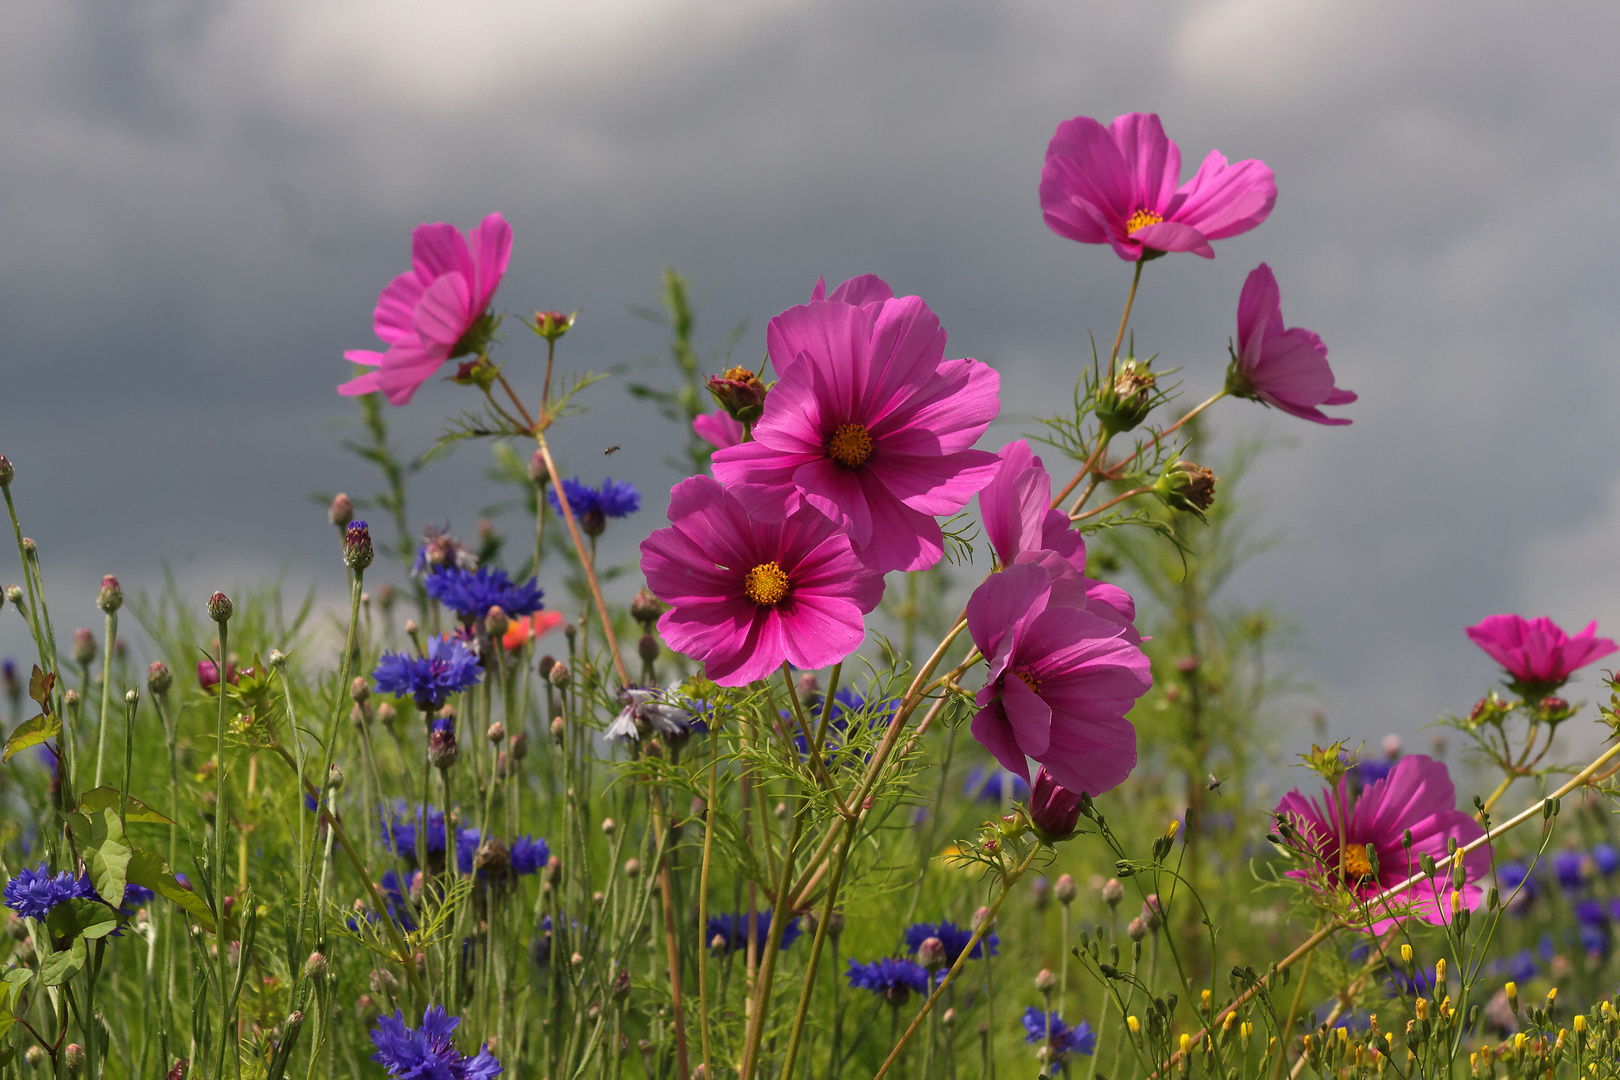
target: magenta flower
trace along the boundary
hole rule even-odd
[[[887,282],[877,275],[865,274],[848,279],[835,288],[830,295],[826,292],[825,279],[818,279],[811,296],[811,302],[826,300],[863,306],[867,304],[878,303],[894,298],[895,294]]]
[[[1317,406],[1350,404],[1358,399],[1356,393],[1336,387],[1324,344],[1316,334],[1303,328],[1284,328],[1280,306],[1280,292],[1270,267],[1263,263],[1249,274],[1239,298],[1237,347],[1228,370],[1225,390],[1235,396],[1256,400],[1298,417],[1326,425],[1349,425],[1350,419],[1326,416]]]
[[[1230,164],[1223,155],[1212,150],[1191,180],[1180,186],[1180,148],[1165,135],[1157,114],[1131,113],[1118,117],[1107,128],[1092,118],[1079,117],[1060,123],[1048,148],[1038,193],[1047,226],[1060,235],[1084,243],[1109,243],[1123,260],[1135,261],[1169,252],[1190,251],[1210,259],[1214,254],[1209,242],[1237,235],[1259,225],[1269,215],[1277,195],[1272,170],[1254,158]]]
[[[1128,628],[1132,643],[1141,643],[1134,628],[1135,606],[1129,594],[1119,587],[1085,577],[1087,555],[1084,540],[1062,511],[1051,506],[1051,481],[1039,456],[1034,455],[1026,441],[1019,439],[1004,446],[998,455],[1000,464],[993,479],[977,494],[986,536],[1002,568],[1022,562],[1040,562],[1055,579],[1080,588],[1083,600],[1066,593],[1059,602],[1081,607]]]
[[[694,432],[717,449],[722,449],[741,444],[744,437],[744,429],[742,424],[730,416],[723,408],[712,413],[701,414],[692,420],[692,427]]]
[[[808,504],[846,530],[860,556],[878,571],[926,569],[943,554],[943,536],[935,516],[955,513],[995,474],[995,456],[971,448],[999,410],[999,375],[987,365],[971,359],[944,360],[945,334],[934,314],[919,297],[881,298],[882,282],[869,276],[847,282],[826,299],[789,309],[769,322],[768,353],[781,378],[770,390],[751,442],[715,452],[713,473],[756,519],[778,522]]]
[[[1297,789],[1284,796],[1275,812],[1279,822],[1287,821],[1318,865],[1288,871],[1290,877],[1341,884],[1363,902],[1421,872],[1421,855],[1445,858],[1452,836],[1461,847],[1485,835],[1483,828],[1469,815],[1456,809],[1456,792],[1445,764],[1423,755],[1407,755],[1395,763],[1388,776],[1368,786],[1355,798],[1349,774],[1340,779],[1336,792],[1322,791],[1320,798],[1308,799]],[[1443,926],[1450,918],[1454,904],[1449,874],[1439,874],[1380,904],[1372,913],[1371,932],[1381,933],[1399,920],[1389,913],[1409,910],[1427,922]],[[1483,893],[1477,882],[1490,875],[1490,852],[1482,846],[1463,857],[1466,881],[1455,903],[1472,911]],[[1410,851],[1405,848],[1404,835],[1410,829],[1413,839]]]
[[[1508,671],[1518,693],[1539,700],[1566,682],[1576,670],[1618,650],[1612,639],[1596,637],[1596,621],[1592,622],[1572,638],[1546,616],[1527,621],[1517,614],[1495,614],[1466,629],[1468,637]]]
[[[696,475],[673,488],[668,514],[672,526],[653,532],[641,545],[641,567],[652,593],[672,608],[660,617],[659,628],[670,647],[704,663],[708,677],[722,686],[740,686],[771,675],[785,661],[804,669],[821,668],[842,660],[861,644],[864,634],[863,616],[875,608],[883,594],[883,580],[854,554],[846,535],[816,510],[803,504],[777,523],[764,523],[748,515],[741,503],[711,478]]]
[[[338,392],[350,396],[382,391],[392,405],[403,406],[447,359],[481,352],[493,327],[487,310],[506,270],[512,245],[512,229],[499,213],[492,213],[467,236],[447,223],[419,224],[412,236],[413,269],[396,277],[381,293],[374,313],[374,332],[388,345],[387,351],[349,350],[345,359],[377,369],[343,383]]]
[[[1080,816],[1081,798],[1079,794],[1061,786],[1054,781],[1044,765],[1037,771],[1030,801],[1031,820],[1039,836],[1048,843],[1055,843],[1071,837],[1074,833]]]
[[[1020,563],[992,575],[976,589],[967,606],[967,623],[974,642],[989,662],[987,682],[976,698],[980,708],[972,723],[972,734],[1009,770],[1029,782],[1028,758],[1045,766],[1052,782],[1077,793],[1103,794],[1125,780],[1136,764],[1136,733],[1125,714],[1152,683],[1148,658],[1127,638],[1125,628],[1084,608],[1063,603],[1062,586],[1040,563]]]

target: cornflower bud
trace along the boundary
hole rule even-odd
[[[1049,994],[1056,988],[1057,980],[1055,974],[1048,969],[1042,968],[1035,978],[1035,986],[1037,991],[1043,994]]]
[[[616,829],[616,824],[613,818],[604,818],[601,824],[601,829],[604,834],[609,836],[613,835]]]
[[[542,679],[548,679],[551,671],[555,665],[556,659],[549,654],[544,654],[540,658],[537,664],[537,670]]]
[[[78,628],[75,632],[72,653],[73,660],[82,666],[86,666],[94,661],[97,650],[96,642],[93,633],[87,628]]]
[[[357,675],[352,681],[350,687],[350,697],[356,704],[364,704],[371,695],[371,690],[366,678]]]
[[[614,980],[611,993],[614,1001],[621,1002],[628,998],[631,988],[631,977],[627,968],[621,968]]]
[[[1163,923],[1162,906],[1156,893],[1148,895],[1142,910],[1142,916],[1150,931],[1156,931]]]
[[[1054,883],[1053,894],[1060,904],[1067,906],[1073,903],[1079,893],[1074,878],[1066,873],[1060,875]]]
[[[69,1075],[76,1075],[83,1071],[85,1063],[85,1054],[83,1048],[78,1043],[71,1043],[66,1046],[64,1053],[64,1061]]]
[[[1127,927],[1127,936],[1134,942],[1140,942],[1145,939],[1148,933],[1148,929],[1146,923],[1139,917],[1132,919]]]
[[[564,740],[566,729],[566,724],[563,716],[555,716],[551,722],[550,727],[550,732],[552,737],[557,744],[561,745]]]
[[[1038,876],[1031,882],[1031,889],[1034,905],[1037,910],[1045,910],[1049,905],[1052,894],[1052,887],[1050,881],[1045,876]]]
[[[638,641],[638,655],[644,664],[650,665],[656,662],[660,654],[660,647],[657,637],[650,632],[642,635]]]
[[[37,544],[32,538],[24,537],[21,546],[24,559],[28,561],[37,559]]]
[[[453,766],[459,758],[459,750],[452,715],[434,720],[430,731],[428,743],[428,757],[431,765],[443,771]]]
[[[338,764],[334,763],[329,770],[326,786],[328,790],[335,792],[341,790],[345,782],[345,775],[342,769]]]
[[[358,572],[363,571],[371,565],[374,555],[372,540],[367,523],[361,519],[349,522],[345,533],[343,550],[344,562],[349,568]]]
[[[559,688],[565,688],[571,683],[571,673],[567,664],[562,661],[556,661],[552,667],[547,677],[553,686]]]
[[[510,628],[511,621],[504,609],[497,605],[490,608],[485,617],[485,626],[492,638],[502,638]]]
[[[562,865],[560,857],[556,855],[550,855],[546,864],[546,881],[554,887],[561,883],[562,875]]]
[[[329,510],[329,521],[340,529],[345,529],[353,518],[353,507],[351,498],[342,492],[334,497]]]
[[[633,879],[639,876],[641,869],[641,865],[639,859],[633,857],[625,861],[624,870],[626,876]]]
[[[14,584],[6,587],[5,594],[7,600],[11,602],[13,606],[21,610],[24,599],[24,594],[23,589],[19,586]]]
[[[8,488],[15,475],[15,470],[13,465],[5,455],[0,454],[0,489]]]
[[[149,691],[154,695],[161,698],[166,695],[172,685],[173,679],[172,673],[165,663],[158,661],[152,663],[149,667],[147,680]]]
[[[668,608],[644,585],[632,600],[630,606],[631,615],[646,630],[650,632],[653,624]]]
[[[531,455],[527,468],[527,472],[530,482],[538,487],[543,487],[549,482],[549,473],[546,466],[544,456],[540,450],[536,449]]]
[[[922,941],[918,949],[918,963],[931,973],[939,970],[945,966],[947,958],[946,949],[941,939],[937,937],[932,936]]]
[[[481,843],[474,856],[474,868],[493,878],[504,878],[511,870],[510,850],[499,838],[490,837]]]
[[[47,1060],[47,1054],[43,1047],[37,1044],[30,1044],[24,1054],[25,1062],[33,1069],[37,1071],[43,1067]]]
[[[1104,885],[1101,890],[1104,901],[1112,909],[1117,908],[1123,897],[1124,891],[1122,884],[1117,878],[1111,878]]]
[[[308,957],[304,966],[304,978],[311,980],[319,980],[327,975],[329,968],[327,958],[320,951],[313,951]]]
[[[126,691],[125,698],[126,705],[135,705],[139,698],[138,691],[132,688]]]
[[[385,701],[379,704],[376,710],[376,716],[378,721],[388,728],[392,728],[397,721],[398,715],[397,709],[390,703]]]
[[[942,1023],[947,1030],[954,1029],[958,1021],[958,1014],[954,1008],[947,1008],[942,1017]]]
[[[972,929],[976,931],[982,926],[986,926],[986,935],[994,929],[994,922],[989,907],[981,906],[974,913],[971,924]]]
[[[120,609],[124,600],[124,596],[116,576],[110,575],[104,575],[97,597],[97,606],[104,612],[110,614]]]
[[[217,623],[223,624],[231,618],[234,609],[231,600],[222,591],[215,591],[209,598],[207,605],[207,611],[210,618]]]
[[[509,748],[511,756],[514,761],[520,761],[526,758],[528,750],[526,733],[520,730],[511,736]]]

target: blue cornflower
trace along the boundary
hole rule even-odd
[[[1590,955],[1607,958],[1612,948],[1612,935],[1608,911],[1601,901],[1594,899],[1585,899],[1573,904],[1573,912],[1576,919],[1578,936],[1583,948]]]
[[[617,482],[605,477],[600,489],[592,489],[577,478],[563,479],[562,485],[570,506],[582,532],[590,536],[598,536],[604,531],[606,518],[621,518],[640,509],[640,497],[638,491],[629,482]],[[561,514],[561,508],[555,489],[548,489],[548,498],[554,510]]]
[[[384,845],[399,855],[413,860],[416,856],[418,807],[408,807],[404,800],[396,800],[392,807],[379,807],[384,831]],[[444,853],[446,846],[445,817],[443,812],[429,805],[426,812],[426,850],[428,854]]]
[[[928,990],[929,974],[918,962],[903,958],[890,957],[863,964],[853,959],[849,960],[848,979],[850,987],[868,989],[883,996],[890,1005],[899,1007],[907,1001],[912,991],[923,993]]]
[[[1620,867],[1620,850],[1606,843],[1599,843],[1593,847],[1590,853],[1593,863],[1601,874],[1605,877],[1612,876]]]
[[[944,920],[937,923],[916,923],[906,929],[905,939],[908,952],[916,953],[924,941],[931,937],[937,937],[944,945],[947,965],[954,965],[972,937],[971,929],[960,927],[950,920]],[[998,954],[999,938],[993,931],[984,936],[969,955],[969,959],[981,959],[987,944],[991,957]]]
[[[69,899],[93,897],[97,894],[87,877],[77,877],[69,871],[64,871],[53,877],[42,862],[37,870],[23,869],[9,880],[4,888],[5,904],[22,916],[42,921],[55,906]]]
[[[378,883],[388,909],[388,914],[403,930],[410,931],[416,928],[411,907],[407,899],[405,887],[394,870],[387,870]]]
[[[453,567],[471,571],[477,567],[478,559],[472,550],[449,533],[447,529],[430,526],[423,533],[423,542],[419,548],[411,571],[412,577],[421,578],[434,574],[443,569]]]
[[[134,883],[128,883],[124,893],[121,908],[130,912],[139,907],[152,901],[156,895],[154,891]]]
[[[998,804],[1002,803],[1003,785],[1010,779],[1012,785],[1011,796],[1014,801],[1027,801],[1030,793],[1027,783],[1021,778],[1002,769],[980,766],[969,772],[964,787],[964,793],[983,802]]]
[[[1094,1053],[1096,1042],[1095,1034],[1084,1020],[1072,1027],[1063,1022],[1057,1013],[1049,1014],[1031,1005],[1020,1018],[1026,1033],[1026,1043],[1038,1043],[1050,1040],[1050,1045],[1062,1064],[1062,1059],[1071,1054],[1090,1055]]]
[[[456,833],[456,871],[463,874],[473,873],[474,859],[481,841],[480,831],[475,828],[457,828]]]
[[[748,944],[751,919],[747,912],[711,916],[706,925],[706,939],[711,948],[717,951],[728,952],[745,949]],[[772,913],[768,910],[755,913],[751,924],[757,945],[762,948],[769,939]],[[802,933],[798,918],[794,918],[784,928],[780,949],[787,949]],[[724,939],[717,950],[714,943],[716,938]]]
[[[461,1054],[454,1045],[453,1034],[460,1021],[458,1017],[449,1017],[442,1006],[430,1006],[424,1012],[421,1026],[414,1030],[405,1025],[402,1011],[397,1010],[393,1017],[380,1016],[370,1036],[377,1051],[370,1059],[383,1065],[390,1076],[402,1080],[486,1080],[503,1072],[500,1063],[483,1046],[475,1057]]]
[[[1565,850],[1558,853],[1554,858],[1554,872],[1560,887],[1567,891],[1580,889],[1584,879],[1583,868],[1584,857],[1581,852]]]
[[[1540,887],[1535,878],[1531,875],[1527,866],[1519,862],[1500,863],[1496,868],[1496,875],[1504,905],[1511,914],[1522,914],[1525,908],[1537,898]]]
[[[1399,996],[1427,997],[1434,991],[1435,987],[1432,970],[1421,967],[1415,967],[1409,971],[1397,964],[1390,964],[1386,970],[1391,986],[1392,992]]]
[[[523,835],[514,840],[510,849],[511,866],[515,874],[526,876],[534,874],[544,868],[550,857],[549,846],[545,840]]]
[[[868,702],[863,696],[846,687],[835,693],[824,744],[824,749],[828,758],[844,747],[853,722],[859,722],[864,718],[865,727],[876,728],[887,726],[896,703],[890,700],[875,708],[867,716]],[[802,705],[813,734],[818,729],[825,698],[817,693]],[[809,747],[791,710],[781,714],[783,720],[794,733],[794,742],[801,755],[808,755]]]
[[[423,581],[423,586],[430,596],[455,612],[462,621],[470,623],[483,619],[492,607],[499,606],[511,618],[529,615],[541,609],[543,593],[532,576],[526,583],[513,583],[504,570],[492,567],[482,567],[471,571],[457,567],[450,567],[428,576]]]
[[[478,684],[482,671],[477,660],[460,640],[438,637],[430,641],[427,657],[418,657],[403,653],[383,653],[373,674],[376,691],[400,697],[411,696],[422,711],[429,712],[436,710],[453,694]]]
[[[1386,778],[1396,763],[1393,759],[1359,761],[1351,767],[1348,773],[1352,789],[1357,794],[1373,784]]]
[[[1494,961],[1491,966],[1492,973],[1496,976],[1522,984],[1527,983],[1536,977],[1539,971],[1533,955],[1529,949],[1523,949],[1510,957]]]

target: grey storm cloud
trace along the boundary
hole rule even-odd
[[[1413,730],[1444,709],[1465,709],[1494,676],[1460,629],[1491,611],[1517,610],[1620,631],[1613,551],[1620,501],[1608,412],[1616,387],[1620,69],[1611,62],[1620,16],[1614,5],[1256,0],[1104,4],[606,0],[591,5],[294,0],[246,3],[14,1],[0,18],[0,411],[26,527],[40,542],[61,624],[91,623],[98,575],[115,571],[131,589],[157,584],[165,557],[196,591],[275,575],[339,587],[332,533],[309,492],[374,490],[375,478],[338,448],[352,406],[334,394],[344,348],[368,347],[375,292],[407,264],[410,227],[427,219],[469,225],[498,208],[516,227],[515,259],[499,300],[509,310],[583,308],[563,356],[575,368],[640,367],[664,348],[662,331],[629,312],[655,300],[660,269],[673,262],[696,282],[705,348],[746,320],[735,357],[758,358],[768,317],[806,297],[815,280],[872,271],[929,300],[951,335],[950,353],[992,361],[1004,374],[1003,438],[1028,429],[1116,324],[1129,272],[1108,250],[1063,242],[1042,226],[1034,193],[1046,139],[1065,117],[1156,110],[1191,164],[1210,148],[1271,163],[1282,191],[1273,217],[1257,232],[1220,244],[1213,263],[1185,255],[1148,266],[1136,319],[1138,347],[1184,369],[1190,395],[1218,385],[1242,277],[1262,259],[1278,272],[1286,317],[1327,340],[1340,384],[1360,392],[1349,429],[1323,430],[1238,402],[1215,412],[1222,434],[1259,430],[1288,441],[1249,477],[1248,498],[1288,542],[1239,576],[1236,594],[1288,613],[1300,632],[1294,657],[1334,721],[1361,735]],[[660,463],[673,432],[613,381],[590,390],[591,420],[562,429],[557,444],[571,472],[624,475],[649,493],[639,525],[651,527],[674,475]],[[467,447],[419,479],[414,517],[465,528],[502,494],[482,479],[488,452]],[[459,403],[455,388],[434,384],[390,418],[400,447],[419,452]],[[538,343],[509,333],[510,370],[529,378]],[[22,649],[19,624],[0,616],[0,650]]]

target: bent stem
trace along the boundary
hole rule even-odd
[[[898,1059],[908,1042],[956,977],[988,931],[1012,888],[1021,878],[1042,848],[1037,844],[1018,866],[1004,877],[1001,890],[953,965],[928,998],[872,1079],[881,1080]]]

